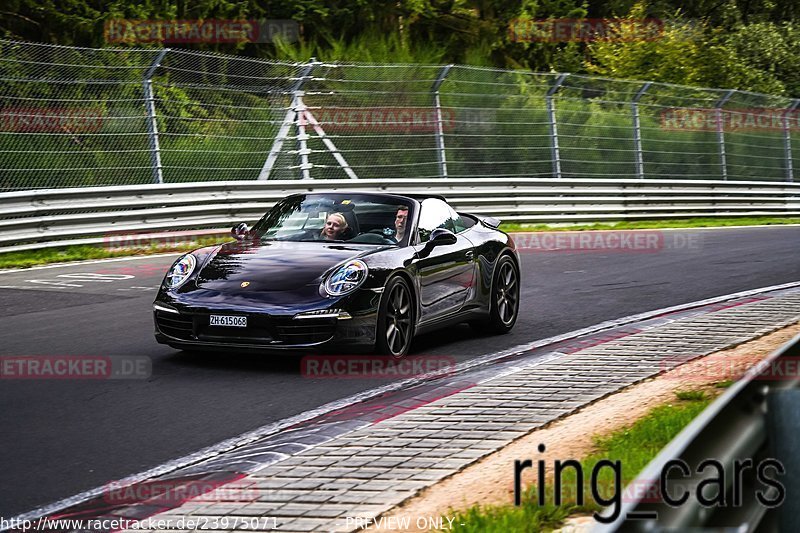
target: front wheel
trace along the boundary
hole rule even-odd
[[[410,289],[404,278],[398,276],[391,279],[386,285],[379,309],[376,342],[376,352],[383,355],[390,355],[397,358],[405,356],[409,352],[414,330],[414,309],[413,300]]]
[[[518,316],[520,287],[519,286],[519,274],[515,263],[508,255],[503,255],[498,260],[495,269],[490,300],[489,316],[487,320],[470,324],[476,329],[481,332],[496,334],[506,333],[512,329]]]

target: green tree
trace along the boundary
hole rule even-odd
[[[643,39],[632,33],[639,30],[626,26],[619,26],[615,38],[590,44],[585,68],[590,73],[612,78],[635,79],[708,87],[735,88],[777,94],[786,94],[787,87],[783,80],[796,80],[796,68],[786,71],[797,64],[797,47],[786,38],[797,33],[790,24],[783,28],[769,22],[741,26],[734,33],[726,33],[705,23],[695,23],[678,14],[664,24],[662,33],[655,38]],[[631,19],[644,18],[646,5],[641,3],[634,6],[629,15]]]
[[[763,80],[763,83],[750,83],[742,88],[767,92],[774,92],[780,86],[785,87],[785,93],[795,97],[800,96],[800,26],[789,22],[778,24],[771,22],[759,22],[741,26],[734,32],[725,35],[722,45],[736,55],[739,61],[753,71],[756,80]]]
[[[616,78],[631,78],[696,85],[738,88],[800,96],[800,28],[797,23],[800,7],[798,0],[699,0],[691,3],[684,0],[614,0],[591,4],[586,0],[201,0],[141,0],[6,0],[0,10],[0,36],[10,39],[94,47],[106,46],[103,30],[105,21],[118,18],[143,19],[291,19],[300,23],[300,43],[184,44],[179,47],[219,51],[264,58],[291,57],[304,60],[311,55],[327,59],[423,62],[450,62],[541,71],[586,72]],[[622,18],[637,19],[654,18],[665,20],[664,31],[657,39],[639,39],[625,33],[632,29],[619,27],[619,39],[593,42],[555,42],[517,38],[510,29],[521,23],[545,19]]]

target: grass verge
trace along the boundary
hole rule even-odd
[[[620,461],[623,485],[628,483],[687,425],[712,401],[710,395],[700,391],[681,391],[676,393],[676,401],[656,407],[628,428],[615,432],[608,436],[595,438],[596,452],[580,461],[585,477],[582,490],[584,497],[582,504],[577,497],[580,493],[574,468],[565,468],[562,474],[562,500],[560,505],[555,505],[552,479],[545,486],[545,505],[539,505],[536,486],[530,486],[522,496],[522,506],[474,506],[462,512],[455,513],[453,529],[460,532],[493,533],[546,531],[559,528],[570,515],[592,513],[603,508],[592,497],[588,477],[600,460]],[[599,469],[598,486],[601,498],[610,500],[614,494],[623,489],[615,486],[614,473],[609,467]],[[535,472],[536,462],[529,472]]]
[[[53,263],[132,256],[147,255],[162,253],[188,251],[201,247],[232,240],[229,237],[204,237],[196,240],[178,244],[157,244],[125,248],[110,248],[101,246],[83,245],[15,252],[0,253],[0,269],[17,268],[24,268]]]
[[[800,218],[762,217],[733,217],[729,218],[700,217],[675,220],[622,221],[614,223],[600,223],[568,225],[503,223],[500,228],[504,231],[571,231],[604,230],[651,229],[679,228],[718,227],[766,225],[800,224]]]

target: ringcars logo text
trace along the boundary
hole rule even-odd
[[[744,491],[754,489],[745,483],[741,474],[744,470],[751,470],[759,482],[755,490],[755,497],[764,507],[778,507],[786,500],[786,489],[779,479],[787,470],[778,459],[762,458],[757,464],[752,458],[736,459],[733,464],[713,458],[707,458],[691,465],[682,459],[670,459],[663,465],[657,479],[637,481],[628,495],[629,501],[662,501],[672,507],[679,507],[694,498],[703,507],[713,507],[723,505],[742,506]],[[544,506],[550,501],[556,505],[561,505],[567,495],[579,506],[583,506],[586,496],[590,496],[594,501],[607,509],[606,513],[593,513],[595,520],[602,523],[613,523],[622,513],[623,494],[622,460],[601,459],[588,466],[574,459],[555,459],[550,466],[545,459],[514,460],[513,470],[514,504],[520,507],[523,497],[523,474],[528,468],[535,477],[536,490],[527,492],[530,498],[539,506]],[[730,487],[732,496],[729,501],[726,491],[719,490],[714,493],[703,489],[710,481],[719,487]],[[704,483],[687,483],[693,474],[703,474]],[[537,448],[540,454],[546,452],[546,446],[542,442]],[[658,513],[649,513],[650,519],[658,519]],[[548,480],[545,474],[548,470],[553,473]],[[656,482],[658,490],[651,488]]]

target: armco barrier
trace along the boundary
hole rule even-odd
[[[800,488],[800,456],[797,451],[800,446],[800,367],[800,335],[753,368],[705,410],[688,426],[627,486],[618,519],[610,524],[597,526],[594,533],[662,531],[800,531],[800,515],[797,511],[797,495]],[[665,491],[673,503],[665,501]]]
[[[240,221],[253,222],[262,216],[276,201],[290,193],[329,190],[443,194],[458,211],[495,216],[505,221],[556,223],[658,219],[687,217],[776,216],[800,216],[800,184],[784,182],[746,182],[699,180],[618,180],[561,178],[485,178],[471,182],[459,179],[405,179],[388,180],[287,180],[210,182],[18,191],[0,194],[0,251],[15,251],[73,244],[101,243],[107,236],[127,232],[152,232],[230,227]]]

